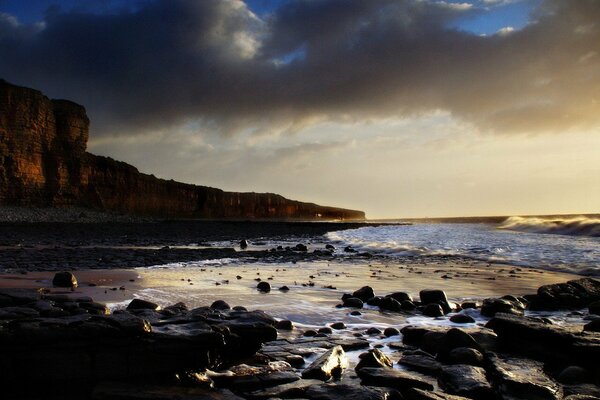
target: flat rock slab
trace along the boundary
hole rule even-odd
[[[417,388],[427,390],[434,390],[434,385],[426,380],[413,374],[388,368],[374,368],[366,367],[356,371],[360,379],[362,384],[366,385],[382,387],[388,387],[403,391],[409,388]]]
[[[398,362],[398,364],[408,367],[410,369],[429,375],[433,376],[437,376],[441,370],[442,364],[433,357],[419,354],[411,354],[409,355],[403,355]]]
[[[402,393],[405,400],[469,400],[468,398],[439,392],[434,392],[420,389],[416,388],[412,388]]]
[[[502,396],[506,398],[515,399],[557,400],[562,398],[562,392],[560,386],[546,375],[543,370],[543,364],[539,362],[531,360],[518,358],[512,358],[502,359],[497,356],[492,354],[488,354],[488,369],[489,370],[495,385]]]
[[[341,346],[335,346],[317,359],[302,372],[302,377],[305,379],[318,379],[323,381],[327,381],[337,374],[341,374],[344,369],[348,368],[349,363],[345,353]]]
[[[494,398],[494,393],[491,384],[487,381],[485,369],[479,367],[458,364],[460,365],[443,366],[438,381],[447,393],[468,397],[477,400],[488,400]]]

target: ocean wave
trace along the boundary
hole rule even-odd
[[[552,234],[556,234],[574,236],[579,236],[600,237],[600,219],[583,216],[563,218],[524,217],[513,216],[506,219],[498,228],[502,229],[532,233]]]

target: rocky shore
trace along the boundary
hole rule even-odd
[[[600,399],[600,370],[597,364],[600,354],[600,281],[588,278],[540,287],[535,294],[486,299],[480,302],[451,303],[442,290],[421,290],[418,300],[403,292],[380,294],[366,286],[344,295],[338,307],[359,315],[364,304],[374,305],[386,313],[429,317],[433,321],[447,319],[453,323],[449,326],[427,324],[351,329],[341,322],[332,321],[319,329],[297,329],[291,321],[279,320],[262,311],[249,311],[241,306],[232,306],[221,300],[190,310],[183,302],[162,308],[149,301],[134,299],[124,308],[111,313],[105,305],[72,290],[78,282],[76,276],[67,272],[55,274],[52,289],[0,289],[0,360],[3,372],[0,376],[4,398],[197,399],[426,399]],[[531,316],[532,311],[566,310],[583,325],[560,326],[546,318]],[[474,324],[474,318],[487,317],[487,324]]]

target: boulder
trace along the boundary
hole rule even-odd
[[[434,386],[428,381],[414,374],[389,368],[374,368],[366,367],[357,370],[357,374],[361,380],[362,385],[385,387],[393,388],[402,391],[412,387],[427,390],[433,390]]]
[[[400,302],[399,302],[395,299],[391,297],[385,297],[383,298],[382,298],[378,305],[381,310],[390,311],[394,311],[396,312],[401,311],[402,307]]]
[[[294,327],[292,321],[288,320],[281,320],[277,322],[275,326],[277,330],[293,330]]]
[[[530,310],[546,310],[577,309],[587,307],[592,303],[600,300],[600,281],[592,278],[581,278],[583,279],[574,280],[564,283],[545,285],[538,288],[536,296],[532,297],[529,306]]]
[[[371,298],[375,296],[374,293],[373,289],[369,286],[365,286],[353,292],[352,296],[360,299],[364,302],[368,301]]]
[[[568,384],[569,385],[585,383],[591,381],[591,376],[589,372],[585,369],[579,366],[572,365],[565,368],[560,372],[557,378],[558,381],[564,384]]]
[[[444,311],[441,305],[436,303],[431,303],[424,306],[423,310],[423,314],[429,317],[439,317],[444,315]]]
[[[467,397],[477,400],[486,400],[493,399],[495,395],[492,387],[487,380],[485,370],[478,366],[460,365],[443,366],[438,381],[440,385],[447,393]]]
[[[459,347],[450,351],[447,357],[448,364],[463,364],[475,366],[480,366],[483,364],[484,358],[483,354],[479,351],[475,349],[466,347]]]
[[[497,299],[493,298],[489,298],[484,300],[481,309],[481,315],[488,317],[492,317],[499,313],[519,315],[523,315],[525,310],[525,305],[518,300],[508,299],[503,298]]]
[[[270,284],[268,282],[262,281],[257,284],[257,289],[259,292],[266,293],[270,292],[271,288]]]
[[[437,376],[441,370],[442,364],[438,361],[432,355],[422,352],[421,353],[411,354],[403,354],[398,363],[399,364],[424,374],[433,376]]]
[[[464,314],[454,314],[456,315],[452,315],[449,319],[451,322],[460,324],[475,323],[475,319],[468,315]]]
[[[54,287],[73,288],[77,287],[78,285],[77,279],[73,273],[66,271],[61,272],[57,272],[54,277],[52,282]]]
[[[148,301],[136,298],[131,301],[127,307],[127,310],[151,310],[155,311],[159,309],[160,308],[158,304]]]
[[[211,304],[210,308],[218,310],[227,310],[231,308],[229,305],[229,304],[222,300],[217,300]]]
[[[357,308],[363,308],[363,304],[364,305],[362,300],[356,297],[347,297],[347,298],[343,300],[343,305],[344,307]]]
[[[413,302],[413,299],[408,293],[404,292],[395,292],[389,295],[389,297],[390,297],[401,303],[404,301],[408,301]]]
[[[357,371],[362,368],[391,368],[393,365],[392,361],[382,352],[378,349],[372,349],[367,352],[363,353],[359,355],[359,361],[354,369]]]
[[[444,291],[440,290],[430,289],[424,289],[426,290],[421,290],[419,294],[421,302],[424,305],[435,303],[440,305],[445,313],[449,313],[451,310],[447,297]]]
[[[338,345],[332,348],[319,357],[302,372],[302,379],[316,379],[326,381],[335,376],[340,376],[344,369],[348,368],[348,360],[342,347]]]
[[[247,249],[249,244],[247,240],[245,239],[244,239],[240,241],[239,245],[242,250]]]

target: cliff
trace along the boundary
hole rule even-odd
[[[225,192],[219,189],[164,180],[140,172],[131,165],[108,158],[86,153],[90,122],[83,107],[67,100],[51,100],[38,91],[13,85],[0,79],[0,204],[9,205],[61,207],[79,206],[116,211],[131,214],[178,218],[283,219],[365,219],[363,212],[289,200],[277,194]]]

